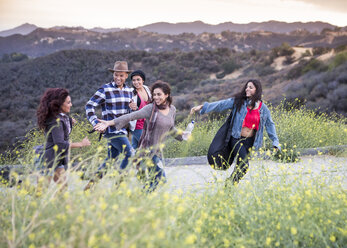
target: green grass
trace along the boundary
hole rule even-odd
[[[82,192],[83,183],[75,173],[69,175],[69,183],[75,185],[68,191],[59,192],[59,188],[54,185],[43,191],[36,188],[32,176],[25,177],[21,188],[1,189],[0,218],[0,247],[172,247],[344,247],[347,241],[347,214],[345,210],[347,203],[347,192],[343,185],[345,177],[331,174],[304,177],[300,174],[289,178],[288,166],[280,165],[283,175],[276,180],[267,174],[266,169],[257,170],[250,180],[244,180],[237,186],[224,187],[224,183],[220,180],[207,184],[205,190],[197,192],[193,189],[185,192],[179,189],[173,191],[164,186],[159,190],[151,194],[144,194],[141,187],[132,177],[120,184],[118,188],[114,186],[117,179],[117,172],[111,172],[92,191]]]
[[[303,148],[311,148],[340,145],[347,145],[347,118],[342,116],[335,115],[319,114],[302,106],[298,109],[283,103],[275,107],[270,107],[272,118],[275,124],[280,143],[284,149],[296,151]],[[191,139],[186,142],[179,142],[170,137],[165,144],[164,153],[165,157],[203,156],[207,154],[208,148],[216,132],[223,123],[225,117],[219,120],[197,121]],[[107,155],[107,143],[105,138],[98,141],[98,133],[90,134],[86,133],[92,126],[85,120],[76,115],[76,119],[81,119],[73,129],[71,136],[72,141],[80,141],[87,135],[93,144],[89,147],[72,150],[72,157],[79,160],[87,160],[93,156],[99,150],[98,160],[105,158]],[[27,140],[12,151],[1,155],[0,160],[0,164],[32,164],[33,160],[33,147],[43,143],[43,134],[37,130],[33,130],[27,134]],[[264,135],[263,150],[272,149],[270,140],[267,136],[266,130]],[[190,120],[188,116],[185,121],[176,126],[184,130]]]
[[[275,124],[277,133],[281,146],[289,151],[301,149],[340,145],[347,145],[347,118],[342,116],[334,115],[329,116],[324,113],[318,114],[311,110],[307,109],[303,106],[296,108],[283,103],[275,107],[270,107],[272,118]],[[168,142],[166,147],[165,154],[168,157],[201,156],[207,154],[208,147],[217,131],[222,124],[224,120],[211,120],[206,122],[198,122],[192,134],[192,139],[188,142],[183,144],[176,141]],[[270,149],[272,144],[264,129],[264,135],[263,150]],[[181,125],[183,130],[186,125]]]
[[[290,171],[292,164],[277,163],[277,167],[280,171],[279,176],[275,177],[269,173],[269,168],[262,167],[253,172],[249,172],[250,178],[242,181],[238,186],[225,185],[223,180],[217,178],[198,191],[192,188],[184,192],[180,189],[172,189],[167,183],[151,194],[143,193],[141,181],[136,180],[134,169],[130,169],[129,176],[118,187],[119,173],[112,168],[93,190],[85,192],[82,190],[86,183],[80,179],[82,171],[69,171],[68,176],[70,189],[61,192],[59,187],[52,183],[49,188],[42,188],[36,184],[36,174],[29,170],[22,175],[12,174],[14,178],[23,180],[21,186],[9,188],[0,185],[0,247],[187,247],[344,247],[347,242],[347,214],[345,210],[347,206],[346,178],[344,173],[345,165],[341,164],[334,167],[339,173],[328,172],[317,173],[310,171],[309,165],[303,165],[303,171]],[[337,116],[318,115],[304,108],[285,110],[284,105],[270,109],[284,150],[289,154],[296,148],[315,147],[347,144],[346,118]],[[224,120],[198,121],[190,141],[181,143],[169,139],[165,147],[165,155],[169,157],[205,155],[213,137]],[[106,140],[98,141],[98,134],[88,135],[92,142],[92,146],[72,151],[71,162],[77,162],[79,166],[88,168],[87,174],[93,172],[106,156]],[[24,143],[8,156],[2,156],[1,164],[12,163],[27,165],[33,162],[32,147],[43,142],[43,134],[37,131],[32,131]],[[80,141],[90,127],[86,121],[80,121],[73,130],[71,137],[73,141]],[[264,149],[271,146],[266,137],[261,153],[270,153]],[[177,126],[183,129],[187,123],[182,123]],[[251,165],[258,159],[253,155]]]

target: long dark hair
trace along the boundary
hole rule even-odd
[[[153,93],[156,88],[160,88],[164,93],[165,94],[169,95],[168,96],[166,100],[168,104],[168,106],[171,106],[172,100],[171,93],[171,89],[168,83],[164,82],[160,80],[158,80],[153,84],[151,88],[152,100],[151,102],[154,102],[153,95]]]
[[[37,110],[37,119],[39,128],[44,130],[46,127],[46,120],[51,117],[55,117],[60,113],[61,109],[61,107],[69,94],[68,90],[63,88],[50,88],[45,91],[45,92],[42,97],[41,97],[39,106]]]
[[[250,102],[249,106],[253,109],[255,106],[256,102],[261,100],[262,94],[262,87],[260,81],[255,79],[251,79],[247,81],[247,82],[242,89],[242,90],[234,95],[235,102],[234,103],[236,106],[236,110],[239,111],[240,111],[241,107],[244,103],[245,100],[250,100]],[[252,82],[256,89],[255,94],[249,98],[246,95],[246,91],[245,91],[249,82]]]

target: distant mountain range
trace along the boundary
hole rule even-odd
[[[100,32],[92,31],[79,27],[58,27],[48,29],[38,28],[26,35],[17,34],[5,37],[0,37],[0,55],[15,53],[22,53],[32,57],[38,57],[53,53],[58,51],[76,49],[87,49],[113,51],[128,50],[141,50],[149,52],[174,51],[174,50],[187,51],[213,50],[219,48],[228,48],[235,51],[266,50],[279,46],[285,42],[292,46],[315,47],[328,47],[333,48],[338,46],[347,44],[347,31],[342,28],[332,30],[326,29],[319,33],[311,33],[305,30],[299,30],[288,33],[276,33],[265,31],[255,31],[248,33],[225,31],[218,33],[204,33],[200,34],[186,33],[175,35],[162,34],[144,31],[136,29],[121,30],[117,32]]]
[[[205,32],[210,33],[220,33],[223,31],[239,32],[244,33],[248,33],[256,31],[265,31],[277,33],[288,33],[297,30],[306,30],[310,32],[315,32],[320,33],[324,28],[333,29],[337,27],[328,23],[320,22],[311,22],[305,23],[299,22],[289,23],[276,21],[260,22],[253,22],[246,24],[238,24],[230,22],[227,22],[215,25],[207,24],[203,22],[199,21],[194,22],[180,23],[171,24],[173,23],[161,22],[147,25],[136,28],[143,31],[152,32],[163,34],[177,35],[185,32],[188,33],[200,34]]]
[[[36,27],[38,26],[32,24],[26,23],[12,29],[1,31],[0,34],[1,37],[5,37],[10,36],[14,34],[18,34],[25,35],[30,33],[39,27]]]
[[[305,23],[299,22],[295,22],[291,23],[275,21],[259,22],[253,22],[246,24],[238,24],[230,22],[227,22],[215,25],[207,24],[201,21],[196,21],[194,22],[174,23],[160,22],[142,26],[135,28],[142,31],[151,32],[162,34],[176,35],[184,33],[189,33],[200,34],[205,32],[210,33],[221,33],[222,31],[226,31],[246,33],[257,31],[265,31],[277,33],[288,33],[297,30],[306,30],[310,32],[315,32],[320,33],[324,28],[333,29],[337,27],[328,23],[320,22],[309,22]],[[25,35],[40,27],[26,23],[18,27],[0,32],[0,36],[3,37],[9,36],[15,34],[20,34]],[[116,32],[124,30],[119,28],[108,28],[108,29],[97,27],[90,29],[86,29],[82,27],[75,27],[73,28],[83,29],[96,32],[105,33]],[[69,27],[63,26],[56,26],[49,29],[63,29]]]
[[[55,87],[63,87],[68,88],[73,99],[73,112],[81,114],[81,118],[85,118],[85,112],[84,107],[89,98],[101,85],[112,80],[112,74],[107,69],[113,66],[115,60],[126,60],[132,70],[141,68],[146,74],[146,84],[150,85],[159,79],[170,83],[174,97],[174,104],[178,110],[177,120],[183,120],[188,114],[191,107],[198,103],[228,98],[238,91],[240,86],[250,78],[256,78],[262,80],[265,100],[275,104],[279,103],[285,96],[288,101],[292,101],[296,98],[307,102],[307,106],[311,109],[318,109],[329,112],[334,111],[347,116],[347,48],[343,51],[331,50],[322,51],[318,54],[312,49],[312,54],[301,48],[296,48],[295,53],[289,59],[285,56],[291,49],[283,45],[280,49],[264,51],[236,52],[226,48],[222,48],[209,51],[204,50],[187,52],[178,51],[170,52],[118,51],[98,51],[78,49],[61,51],[42,57],[9,63],[0,63],[0,94],[7,97],[0,104],[0,129],[3,133],[0,137],[0,153],[10,144],[14,144],[18,137],[23,137],[28,129],[34,126],[36,122],[35,115],[40,96],[46,88]]]

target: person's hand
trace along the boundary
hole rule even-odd
[[[74,126],[77,122],[77,120],[73,118],[71,118],[72,120],[72,126]]]
[[[82,140],[81,145],[82,143],[82,147],[89,146],[91,145],[91,143],[88,138],[87,136]]]
[[[136,103],[131,99],[130,104],[129,102],[129,107],[134,111],[136,111],[138,108]]]
[[[183,131],[182,136],[183,140],[189,140],[192,134],[191,132]]]
[[[193,107],[190,112],[190,114],[194,114],[196,112],[201,110],[203,106],[204,105],[199,105],[194,107]]]
[[[94,130],[95,130],[100,133],[104,133],[109,126],[114,125],[114,124],[113,120],[109,121],[102,120],[98,119],[98,123],[94,126]]]
[[[98,123],[94,126],[94,130],[95,130],[100,133],[104,133],[106,130],[108,126],[107,124],[100,122]]]

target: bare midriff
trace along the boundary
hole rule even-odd
[[[241,136],[244,137],[248,137],[246,138],[250,137],[253,137],[255,134],[255,130],[253,129],[251,129],[247,127],[242,127],[241,132]]]

